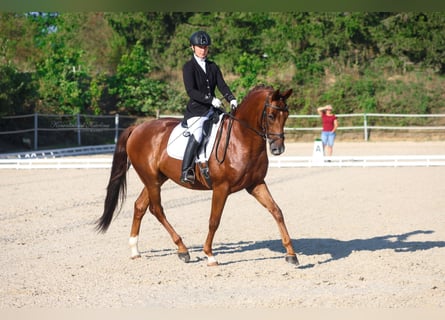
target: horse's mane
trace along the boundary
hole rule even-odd
[[[260,84],[258,85],[257,85],[250,90],[244,98],[243,101],[247,100],[253,95],[258,93],[259,92],[268,91],[270,92],[274,90],[274,88],[273,87],[269,85]]]
[[[249,95],[253,93],[258,91],[262,91],[266,90],[269,91],[274,90],[272,86],[263,84],[259,84],[252,88],[247,95]]]
[[[273,87],[268,85],[263,84],[259,84],[257,85],[250,90],[250,92],[261,90],[273,90]]]

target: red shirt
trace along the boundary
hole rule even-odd
[[[334,122],[337,118],[335,114],[333,114],[329,116],[325,113],[322,113],[321,117],[322,119],[323,128],[322,131],[332,131],[334,128]]]

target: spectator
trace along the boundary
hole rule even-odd
[[[336,131],[338,127],[338,121],[336,116],[333,112],[333,109],[331,105],[325,105],[327,106],[317,108],[317,113],[321,116],[322,122],[322,129],[321,138],[323,146],[324,156],[331,156],[333,152],[333,147],[336,135]]]

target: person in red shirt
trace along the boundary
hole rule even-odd
[[[333,113],[333,109],[331,105],[325,105],[327,106],[317,108],[317,113],[321,116],[322,122],[322,129],[321,138],[324,150],[324,156],[331,156],[333,151],[333,147],[336,135],[336,131],[338,127],[338,121],[336,115]]]

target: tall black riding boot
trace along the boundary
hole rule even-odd
[[[181,177],[180,179],[182,183],[188,182],[192,184],[195,182],[194,161],[195,156],[196,158],[198,148],[200,144],[198,141],[197,142],[192,134],[189,138],[185,151],[182,163],[182,172]]]

